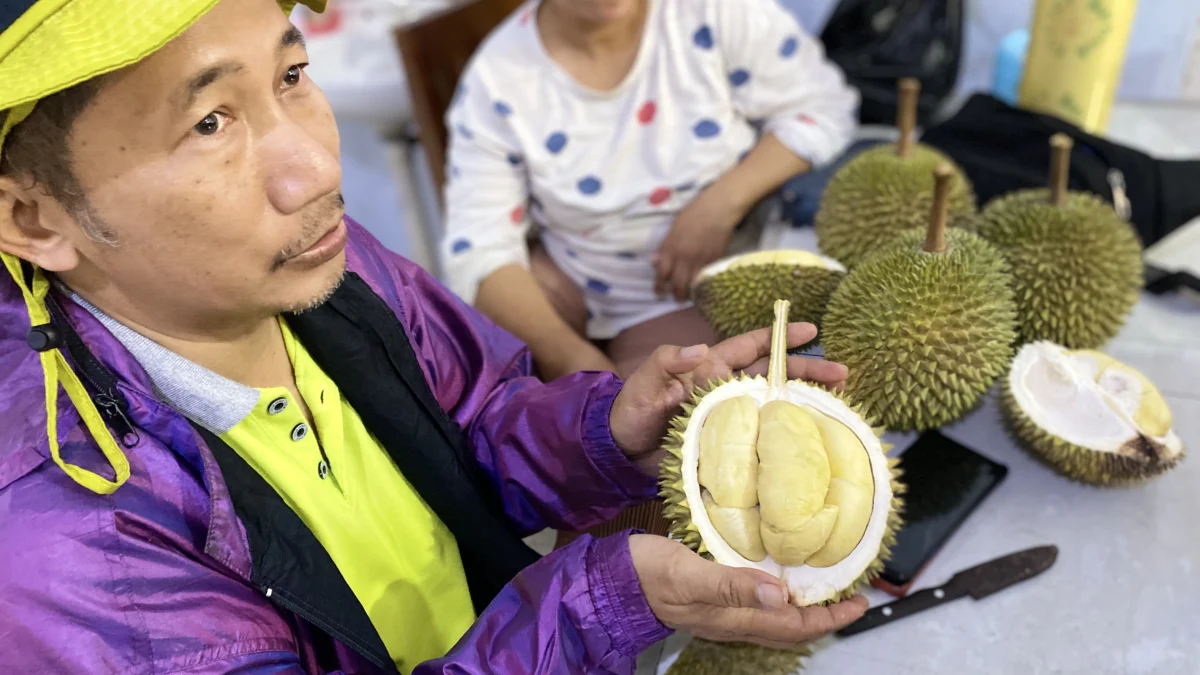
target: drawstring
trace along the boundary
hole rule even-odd
[[[31,324],[28,341],[31,347],[38,351],[44,378],[47,434],[50,452],[54,462],[78,484],[98,494],[111,494],[126,482],[130,474],[130,467],[127,458],[110,433],[94,403],[59,348],[62,342],[61,334],[52,324],[46,300],[50,285],[41,269],[34,267],[32,282],[26,285],[21,261],[14,256],[0,252],[4,265],[22,292]],[[90,433],[115,472],[115,480],[111,481],[79,466],[65,462],[60,455],[57,427],[57,396],[59,384],[64,388]]]

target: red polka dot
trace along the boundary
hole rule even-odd
[[[535,8],[531,8],[526,10],[520,19],[520,25],[527,25],[530,21],[533,15]]]
[[[813,125],[817,124],[816,120],[812,117],[806,114],[801,114],[797,119],[804,124]]]
[[[657,206],[667,201],[671,195],[671,189],[664,187],[660,187],[653,191],[650,196],[649,199],[650,204]]]
[[[652,101],[647,101],[640,109],[638,113],[638,120],[643,124],[649,124],[654,120],[657,110],[656,104]]]
[[[523,206],[517,206],[510,212],[510,219],[513,224],[521,224],[524,220],[525,214],[525,210]]]

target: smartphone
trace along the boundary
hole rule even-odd
[[[1008,468],[954,441],[935,430],[924,433],[900,455],[901,480],[907,488],[904,494],[904,524],[898,534],[892,557],[873,585],[890,594],[899,597],[905,595],[924,569],[946,542],[968,517],[1006,477]]]

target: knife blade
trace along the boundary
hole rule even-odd
[[[1051,545],[1032,548],[1002,556],[958,572],[944,585],[915,592],[897,600],[868,610],[861,618],[838,632],[838,636],[848,636],[860,633],[967,596],[979,600],[1015,584],[1037,576],[1052,566],[1057,557],[1058,547]]]

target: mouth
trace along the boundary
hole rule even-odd
[[[305,250],[286,261],[286,265],[309,267],[320,265],[334,258],[344,250],[347,240],[347,231],[343,215],[339,214],[336,224],[327,230],[318,240]]]

